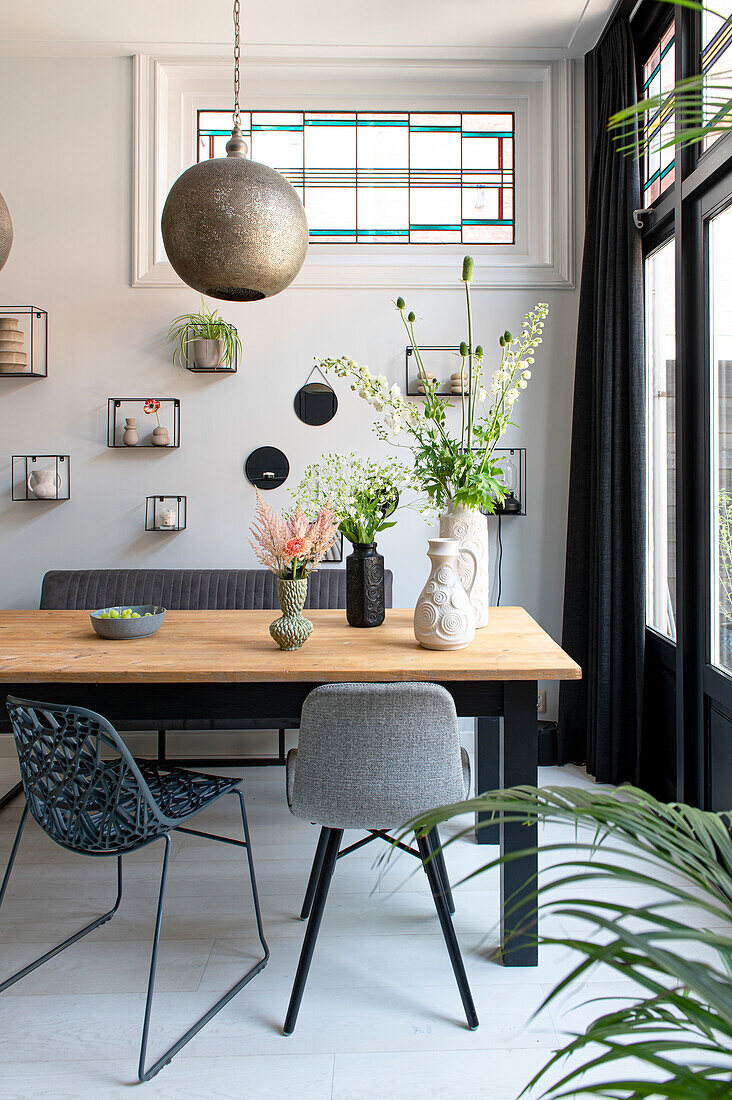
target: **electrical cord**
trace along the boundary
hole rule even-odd
[[[496,606],[500,605],[502,585],[501,571],[502,569],[502,555],[503,551],[502,544],[501,518],[501,514],[500,510],[497,514],[498,525],[497,526],[498,558],[497,566],[498,582],[498,589]]]

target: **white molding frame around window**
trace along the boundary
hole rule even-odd
[[[471,111],[512,110],[516,113],[516,245],[311,245],[306,262],[292,288],[453,288],[458,280],[458,262],[468,247],[476,260],[475,288],[571,288],[574,284],[574,189],[572,61],[501,63],[472,59],[439,61],[414,59],[399,61],[382,57],[345,58],[333,50],[324,55],[293,58],[284,52],[244,59],[241,100],[250,109]],[[156,57],[139,54],[134,56],[134,222],[132,286],[175,288],[183,285],[166,259],[160,229],[160,217],[167,192],[178,175],[196,159],[196,111],[200,108],[225,109],[231,105],[231,64],[229,59]]]

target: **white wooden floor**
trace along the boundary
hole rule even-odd
[[[514,1100],[566,1031],[576,1029],[592,1009],[568,1005],[533,1015],[553,982],[568,969],[565,952],[544,950],[537,969],[506,969],[490,960],[497,941],[498,881],[495,873],[480,876],[456,890],[456,922],[481,1024],[476,1032],[468,1031],[424,875],[408,856],[401,856],[385,877],[374,864],[378,846],[367,846],[338,865],[296,1031],[287,1039],[281,1031],[304,929],[297,918],[317,837],[316,830],[288,814],[281,768],[248,769],[244,784],[265,923],[272,954],[270,965],[151,1082],[143,1087],[145,1097],[266,1100],[425,1100],[431,1098]],[[118,916],[0,997],[0,1095],[6,1100],[123,1097],[134,1082],[162,845],[154,845],[125,860],[124,895]],[[250,965],[257,948],[244,858],[233,848],[179,835],[174,841],[150,1045],[154,1057]],[[59,850],[30,822],[0,915],[0,975],[9,974],[110,905],[115,893],[115,861],[84,859]],[[480,866],[489,850],[463,839],[446,853],[452,879]],[[201,828],[237,833],[237,803],[225,798],[199,819]],[[0,816],[0,869],[4,867],[22,806],[19,799]],[[577,769],[543,769],[542,783],[585,784],[590,781]],[[590,978],[593,992],[616,996],[628,988],[597,973]],[[0,788],[12,778],[12,761],[0,759]],[[587,999],[587,988],[571,998],[576,1006]]]

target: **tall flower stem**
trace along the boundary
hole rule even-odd
[[[469,355],[468,386],[469,390],[468,399],[467,451],[471,451],[472,431],[474,418],[473,381],[473,358],[474,354],[473,343],[473,335],[472,312],[469,281],[465,279],[465,289],[468,324],[468,351]]]

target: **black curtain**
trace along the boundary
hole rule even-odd
[[[640,236],[631,216],[641,205],[637,158],[622,153],[606,126],[611,113],[636,101],[636,79],[632,40],[627,19],[621,18],[611,27],[598,47],[586,56],[586,104],[589,139],[586,228],[580,293],[572,435],[562,647],[583,667],[582,682],[561,685],[559,715],[559,762],[584,763],[597,780],[614,783],[639,780],[644,638],[645,502],[643,275]]]

